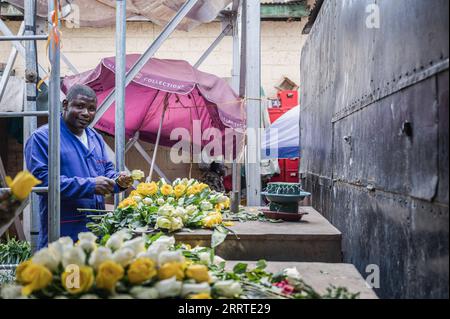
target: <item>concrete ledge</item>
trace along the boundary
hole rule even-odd
[[[228,260],[255,260],[263,259],[274,261],[328,262],[335,263],[341,262],[341,233],[313,208],[309,207],[301,207],[309,213],[302,222],[295,223],[287,222],[282,223],[254,222],[237,223],[232,228],[240,239],[230,233],[225,242],[217,248],[217,254]],[[210,247],[212,231],[203,229],[192,232],[182,232],[175,234],[176,240],[195,245]],[[249,208],[249,211],[257,212],[258,208]]]
[[[370,288],[368,288],[364,279],[354,266],[350,264],[307,263],[289,262],[268,262],[267,271],[275,273],[287,268],[296,267],[306,283],[313,287],[318,292],[322,294],[326,293],[326,289],[332,285],[339,287],[345,287],[352,293],[360,293],[360,299],[378,299],[376,293]],[[231,270],[238,261],[228,261],[225,268]],[[255,263],[244,261],[244,263],[248,263],[251,267],[255,267]]]

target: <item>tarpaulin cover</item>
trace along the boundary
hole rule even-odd
[[[273,123],[271,126],[266,129],[262,139],[262,158],[269,159],[282,158],[296,158],[300,157],[300,130],[299,126],[300,120],[300,107],[298,106],[287,112]]]
[[[114,25],[116,17],[115,10],[115,4],[116,0],[61,0],[60,2],[64,13],[63,17],[66,22],[73,26],[88,27],[102,27]],[[185,2],[185,0],[127,0],[127,13],[128,17],[137,16],[142,16],[159,25],[166,25]],[[213,21],[226,6],[231,3],[231,0],[199,0],[183,21],[179,24],[178,29],[185,30],[189,30],[203,23],[207,23]],[[42,17],[47,17],[48,7],[47,0],[37,0],[37,14]],[[8,0],[8,2],[23,9],[24,5],[24,0]]]
[[[202,132],[209,128],[218,128],[223,135],[227,127],[238,129],[245,129],[245,114],[243,106],[239,98],[226,81],[216,76],[196,70],[187,61],[151,59],[129,85],[126,90],[126,134],[128,138],[133,137],[136,132],[140,132],[140,138],[151,143],[155,142],[162,116],[164,100],[168,93],[169,105],[164,118],[160,144],[166,146],[173,146],[178,141],[171,141],[170,136],[173,130],[177,128],[184,128],[194,137],[195,131],[192,121],[199,120]],[[96,90],[99,106],[115,87],[115,57],[104,58],[95,69],[81,74],[67,77],[63,81],[62,89],[65,93],[75,84],[85,84]],[[97,123],[96,128],[114,136],[115,126],[115,104],[113,104]],[[128,55],[126,63],[127,71],[134,65],[140,55]],[[208,143],[202,140],[202,146]]]

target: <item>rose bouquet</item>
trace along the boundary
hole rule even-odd
[[[74,244],[71,238],[62,238],[39,251],[30,259],[20,264],[16,271],[16,284],[1,287],[0,298],[59,298],[69,299],[131,298],[142,299],[175,298],[205,299],[220,298],[253,298],[251,297],[280,298],[308,297],[317,298],[323,297],[305,286],[296,274],[292,275],[292,270],[284,275],[284,281],[293,278],[293,291],[288,293],[276,286],[276,276],[264,271],[265,262],[259,262],[256,269],[247,270],[247,264],[237,264],[232,271],[225,271],[226,262],[216,255],[208,248],[197,247],[193,249],[186,245],[175,245],[174,237],[168,237],[161,234],[130,239],[129,233],[122,231],[111,236],[103,246],[97,242],[97,237],[91,233],[80,233],[78,242]],[[333,297],[354,296],[334,293]]]
[[[178,231],[184,228],[208,228],[212,229],[220,225],[224,225],[222,213],[230,208],[230,199],[223,194],[211,190],[209,186],[194,179],[178,179],[170,184],[163,179],[158,182],[140,183],[134,191],[118,205],[118,209],[101,216],[90,216],[93,222],[88,224],[88,228],[98,236],[108,236],[122,229],[129,229],[140,232],[158,229],[170,232]],[[232,225],[225,222],[225,226]]]

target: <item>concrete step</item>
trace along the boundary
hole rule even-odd
[[[272,261],[321,262],[332,263],[341,263],[341,233],[321,215],[311,207],[301,207],[302,210],[308,212],[301,222],[285,222],[281,223],[253,222],[236,223],[231,229],[235,231],[239,239],[231,233],[222,245],[217,248],[216,253],[228,260],[248,260],[255,261],[261,259]],[[210,247],[212,231],[200,229],[193,232],[180,232],[175,235],[176,239],[194,246],[198,245]],[[259,208],[247,208],[251,212],[257,212]]]
[[[296,267],[307,285],[313,287],[318,293],[325,294],[328,287],[332,285],[338,287],[345,287],[352,293],[360,293],[359,299],[379,299],[374,291],[374,290],[368,287],[365,280],[354,266],[350,264],[316,263],[281,262],[280,262],[269,262],[265,271],[276,273],[283,270],[283,269]],[[226,269],[231,270],[239,261],[229,261],[226,265]],[[248,263],[250,268],[255,268],[255,262],[245,262],[243,263]]]

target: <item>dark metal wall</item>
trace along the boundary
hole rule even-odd
[[[313,205],[343,233],[343,261],[355,264],[362,274],[366,275],[366,265],[375,264],[380,266],[381,286],[376,292],[383,298],[449,298],[449,230],[448,165],[449,143],[448,139],[449,77],[449,0],[325,0],[303,50],[301,64],[301,122],[302,172],[305,188],[313,193]],[[376,3],[380,11],[380,28],[367,28],[366,21],[370,13],[366,12],[367,6]]]

